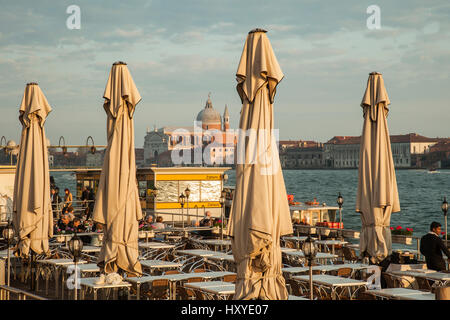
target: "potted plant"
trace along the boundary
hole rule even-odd
[[[412,244],[412,240],[413,230],[412,228],[404,228],[400,226],[395,227],[397,228],[390,227],[391,232],[391,236],[392,242],[406,244]]]

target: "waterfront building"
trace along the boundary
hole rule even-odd
[[[329,167],[329,164],[324,157],[323,144],[318,142],[310,141],[299,141],[293,144],[289,141],[288,143],[280,141],[280,161],[283,169],[291,169],[314,168],[325,168]]]
[[[174,164],[172,160],[173,151],[179,153],[182,165],[234,165],[235,149],[237,142],[237,134],[234,130],[230,129],[230,115],[226,105],[222,117],[218,111],[214,109],[209,95],[205,106],[197,115],[194,121],[194,126],[190,126],[176,127],[166,126],[152,131],[148,130],[145,138],[143,155],[144,157],[143,163],[147,166],[151,164],[170,166]]]
[[[421,164],[417,160],[419,156],[429,152],[431,147],[439,141],[439,138],[430,138],[419,135],[416,133],[409,133],[411,134],[399,135],[390,135],[392,153],[394,164],[396,168],[402,168],[421,167]],[[360,136],[335,136],[324,144],[324,156],[326,160],[328,160],[332,168],[358,168],[359,164],[359,152]]]
[[[417,157],[416,162],[417,160],[417,166],[429,168],[436,168],[434,169],[443,168],[450,168],[450,138],[440,138],[439,142],[430,147],[428,152]]]

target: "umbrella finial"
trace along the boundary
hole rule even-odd
[[[128,65],[124,62],[122,61],[118,61],[114,63],[112,64],[114,65]]]
[[[26,84],[28,85],[26,86],[31,85],[38,85],[38,83],[36,82],[30,82]]]
[[[369,74],[371,75],[380,75],[382,74],[376,71],[374,71]]]
[[[256,28],[252,30],[249,32],[249,34],[258,32],[262,32],[267,33],[267,31],[263,29],[259,28]]]

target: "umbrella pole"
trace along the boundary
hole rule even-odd
[[[222,204],[221,211],[221,222],[220,226],[221,230],[220,228],[221,234],[220,232],[221,236],[221,240],[223,240],[223,222],[224,224],[223,217],[223,206]]]
[[[310,295],[310,300],[313,300],[313,289],[312,272],[312,260],[309,260],[309,279]]]
[[[30,274],[31,272],[30,280],[31,278],[30,290],[33,291],[35,290],[35,285],[34,287],[35,281],[34,263],[34,252],[33,250],[29,250],[31,251],[30,258]]]
[[[184,230],[184,203],[182,206],[182,227]]]
[[[11,270],[10,249],[10,238],[8,234],[8,239],[7,256],[8,271],[7,276],[7,282],[8,288],[10,285],[10,274]],[[9,293],[8,294],[9,296]]]
[[[77,276],[78,270],[77,265],[77,261],[75,261],[75,278],[74,295],[74,300],[77,300],[77,296],[78,282]]]

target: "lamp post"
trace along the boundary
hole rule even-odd
[[[339,193],[337,200],[337,203],[339,207],[339,221],[340,237],[342,240],[342,231],[341,227],[342,223],[342,207],[344,200],[340,192]]]
[[[221,205],[221,236],[221,240],[223,240],[223,236],[224,218],[224,205],[225,201],[226,191],[223,189],[221,192],[221,198],[220,196],[219,201]]]
[[[12,225],[10,219],[8,219],[8,223],[6,227],[3,231],[3,238],[7,240],[7,262],[8,266],[7,277],[7,285],[10,286],[10,273],[11,269],[10,264],[11,264],[10,257],[10,247],[11,239],[12,239],[14,235],[14,231],[12,227]]]
[[[310,300],[313,300],[313,291],[312,270],[312,263],[314,260],[317,253],[317,247],[314,240],[313,239],[309,234],[303,245],[302,249],[306,260],[308,260],[309,270],[309,278],[310,296]]]
[[[182,226],[184,229],[184,208],[185,200],[185,196],[182,192],[179,197],[179,201],[181,205],[182,217]]]
[[[441,206],[441,208],[444,214],[445,231],[445,240],[447,243],[447,218],[448,204],[446,200],[446,197],[444,197],[444,200]]]
[[[189,201],[190,191],[189,187],[187,187],[184,192],[187,205],[187,211],[188,223],[190,224],[189,207]]]
[[[75,267],[75,271],[74,295],[74,299],[77,300],[77,295],[78,281],[77,277],[78,273],[77,264],[81,254],[83,248],[83,244],[82,240],[78,237],[76,231],[75,234],[68,242],[68,246],[69,250],[73,256],[73,260]]]

